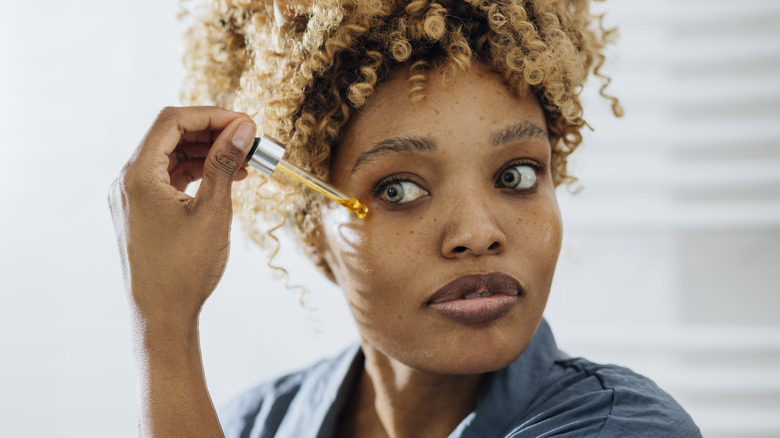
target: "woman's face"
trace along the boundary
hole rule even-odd
[[[405,73],[396,72],[352,119],[331,169],[332,183],[369,206],[369,215],[363,220],[336,204],[324,209],[320,251],[345,294],[366,349],[372,349],[418,370],[442,374],[482,373],[505,367],[519,356],[528,345],[543,314],[561,244],[562,227],[550,170],[551,153],[543,110],[534,96],[518,97],[508,90],[499,76],[476,62],[470,71],[448,82],[431,71],[423,103],[409,103]]]

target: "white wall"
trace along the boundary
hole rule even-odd
[[[596,128],[572,164],[586,189],[575,197],[561,191],[567,238],[547,313],[562,347],[573,354],[628,365],[654,378],[683,402],[709,437],[778,436],[780,424],[773,413],[780,409],[780,269],[780,136],[775,129],[780,112],[780,7],[776,2],[756,0],[740,2],[693,0],[664,2],[611,2],[609,22],[621,24],[621,42],[614,49],[608,70],[616,77],[611,90],[624,100],[627,116],[618,122],[608,117],[606,103],[588,96],[588,120]],[[181,69],[177,2],[0,1],[0,436],[124,437],[136,435],[136,394],[126,308],[106,199],[107,188],[160,108],[177,103]],[[218,405],[249,385],[335,352],[356,337],[339,291],[318,278],[288,243],[283,261],[295,280],[314,290],[314,312],[300,308],[297,294],[271,278],[263,256],[236,230],[228,271],[202,316],[204,359],[213,396]]]

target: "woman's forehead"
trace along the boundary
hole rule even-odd
[[[531,94],[520,96],[506,85],[501,76],[482,64],[475,62],[470,70],[453,78],[445,78],[433,68],[428,74],[424,101],[412,103],[408,96],[408,70],[396,69],[386,82],[377,87],[376,92],[363,108],[357,111],[345,130],[337,156],[333,163],[340,167],[351,166],[368,150],[389,139],[402,138],[434,139],[455,135],[480,137],[474,140],[489,142],[496,132],[523,125],[536,127],[545,134],[547,129],[544,113],[536,97]]]

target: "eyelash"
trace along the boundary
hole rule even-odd
[[[528,159],[518,159],[510,162],[502,168],[494,175],[494,179],[496,182],[496,187],[500,188],[498,184],[498,178],[506,171],[511,168],[519,166],[527,166],[533,169],[537,178],[534,186],[526,189],[518,190],[513,190],[517,193],[531,193],[538,187],[540,178],[544,175],[546,168],[535,161]]]
[[[375,185],[372,191],[372,197],[379,197],[386,187],[393,183],[402,182],[411,182],[417,184],[417,182],[412,178],[408,176],[401,174],[396,174],[388,177],[382,180]]]

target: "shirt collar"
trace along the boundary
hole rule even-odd
[[[450,438],[463,438],[493,436],[498,431],[508,429],[516,418],[528,409],[543,384],[545,375],[549,372],[555,361],[564,355],[559,351],[548,323],[543,318],[532,340],[520,357],[507,367],[486,375],[481,388],[477,408],[463,420],[450,436]]]
[[[309,370],[278,429],[276,436],[287,436],[299,438],[329,438],[334,435],[339,415],[344,408],[354,387],[363,372],[364,357],[359,344],[355,344],[333,359],[318,363]]]
[[[477,408],[461,422],[449,438],[465,438],[491,436],[497,431],[510,427],[515,417],[529,408],[554,362],[564,354],[558,350],[548,323],[543,318],[532,340],[520,357],[507,367],[486,375],[481,388]],[[312,367],[291,404],[278,430],[278,436],[293,436],[301,438],[328,438],[334,435],[338,419],[363,371],[364,355],[357,343],[331,361],[324,361]]]

